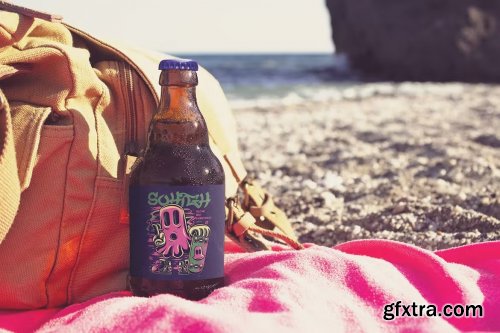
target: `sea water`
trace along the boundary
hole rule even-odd
[[[360,82],[357,77],[350,69],[347,59],[340,55],[324,53],[325,54],[177,54],[177,56],[196,60],[213,75],[218,79],[233,109],[259,107],[263,108],[278,105],[285,105],[332,99],[346,89]]]

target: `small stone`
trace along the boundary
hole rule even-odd
[[[422,165],[427,165],[429,163],[429,159],[426,157],[418,157],[417,160],[418,163]]]
[[[354,225],[352,229],[352,233],[356,235],[361,233],[362,229],[359,225]]]
[[[494,135],[484,135],[484,134],[475,138],[474,141],[480,144],[491,147],[496,148],[500,148],[500,138]]]
[[[490,205],[491,201],[490,197],[483,197],[481,200],[481,205],[486,206]]]
[[[327,207],[331,207],[335,203],[336,199],[335,195],[332,193],[328,191],[324,191],[326,192],[322,192],[320,195],[324,202],[324,206]]]
[[[406,211],[408,207],[407,207],[406,203],[402,202],[398,202],[393,208],[392,213],[395,214],[400,214]]]
[[[316,189],[318,187],[317,183],[316,183],[313,181],[309,179],[305,180],[302,183],[303,186],[312,190]]]
[[[345,188],[343,184],[343,179],[339,175],[334,173],[330,171],[327,171],[324,178],[323,183],[326,188],[329,189],[341,192],[345,191]]]
[[[417,223],[417,217],[415,215],[411,214],[407,214],[406,217],[407,222],[411,224],[412,228],[416,228],[415,227]]]
[[[286,145],[285,151],[289,154],[296,154],[300,152],[301,148],[299,144],[297,142],[293,141],[288,141]]]
[[[460,182],[464,180],[464,174],[461,172],[459,171],[454,174],[453,178],[455,181],[456,182]]]

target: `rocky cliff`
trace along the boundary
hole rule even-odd
[[[481,0],[326,0],[331,17],[332,34],[337,53],[345,53],[349,58],[352,66],[365,74],[387,79],[400,80],[437,81],[500,82],[500,1]]]

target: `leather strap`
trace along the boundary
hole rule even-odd
[[[256,220],[249,213],[244,211],[239,204],[237,198],[231,198],[227,200],[226,207],[226,235],[247,251],[252,252],[260,250],[271,250],[272,244],[261,235],[250,230],[251,226],[255,224]]]
[[[277,228],[285,235],[296,241],[297,240],[292,227],[284,212],[277,207],[275,205],[271,195],[255,182],[251,180],[245,180],[242,185],[245,196],[242,204],[243,208],[251,213],[257,220],[257,225],[266,229],[272,230]]]
[[[26,16],[37,18],[52,22],[62,22],[62,16],[48,13],[31,9],[10,3],[10,2],[4,0],[0,0],[0,9],[3,10],[20,14]]]
[[[254,217],[249,213],[248,212],[244,212],[235,222],[232,226],[233,231],[237,237],[240,237],[252,227],[255,225],[256,221]]]
[[[247,173],[245,167],[244,167],[240,157],[237,153],[237,151],[232,151],[225,154],[224,158],[230,167],[233,175],[236,179],[238,183],[240,183],[244,180],[247,175]]]
[[[247,251],[269,250],[278,243],[284,243],[297,250],[303,249],[303,246],[298,242],[293,230],[284,213],[275,206],[271,196],[258,185],[255,182],[245,181],[240,185],[245,193],[245,200],[241,206],[238,197],[228,199],[226,206],[226,234],[235,241]]]

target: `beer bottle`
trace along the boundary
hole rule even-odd
[[[161,100],[157,111],[150,124],[147,146],[143,157],[133,170],[131,175],[129,193],[130,225],[130,270],[129,285],[134,294],[140,296],[150,296],[162,293],[171,293],[189,299],[201,299],[223,284],[224,279],[223,264],[225,211],[224,204],[224,172],[221,164],[210,148],[207,126],[197,104],[195,90],[198,83],[197,73],[198,65],[194,60],[166,60],[160,61]]]

